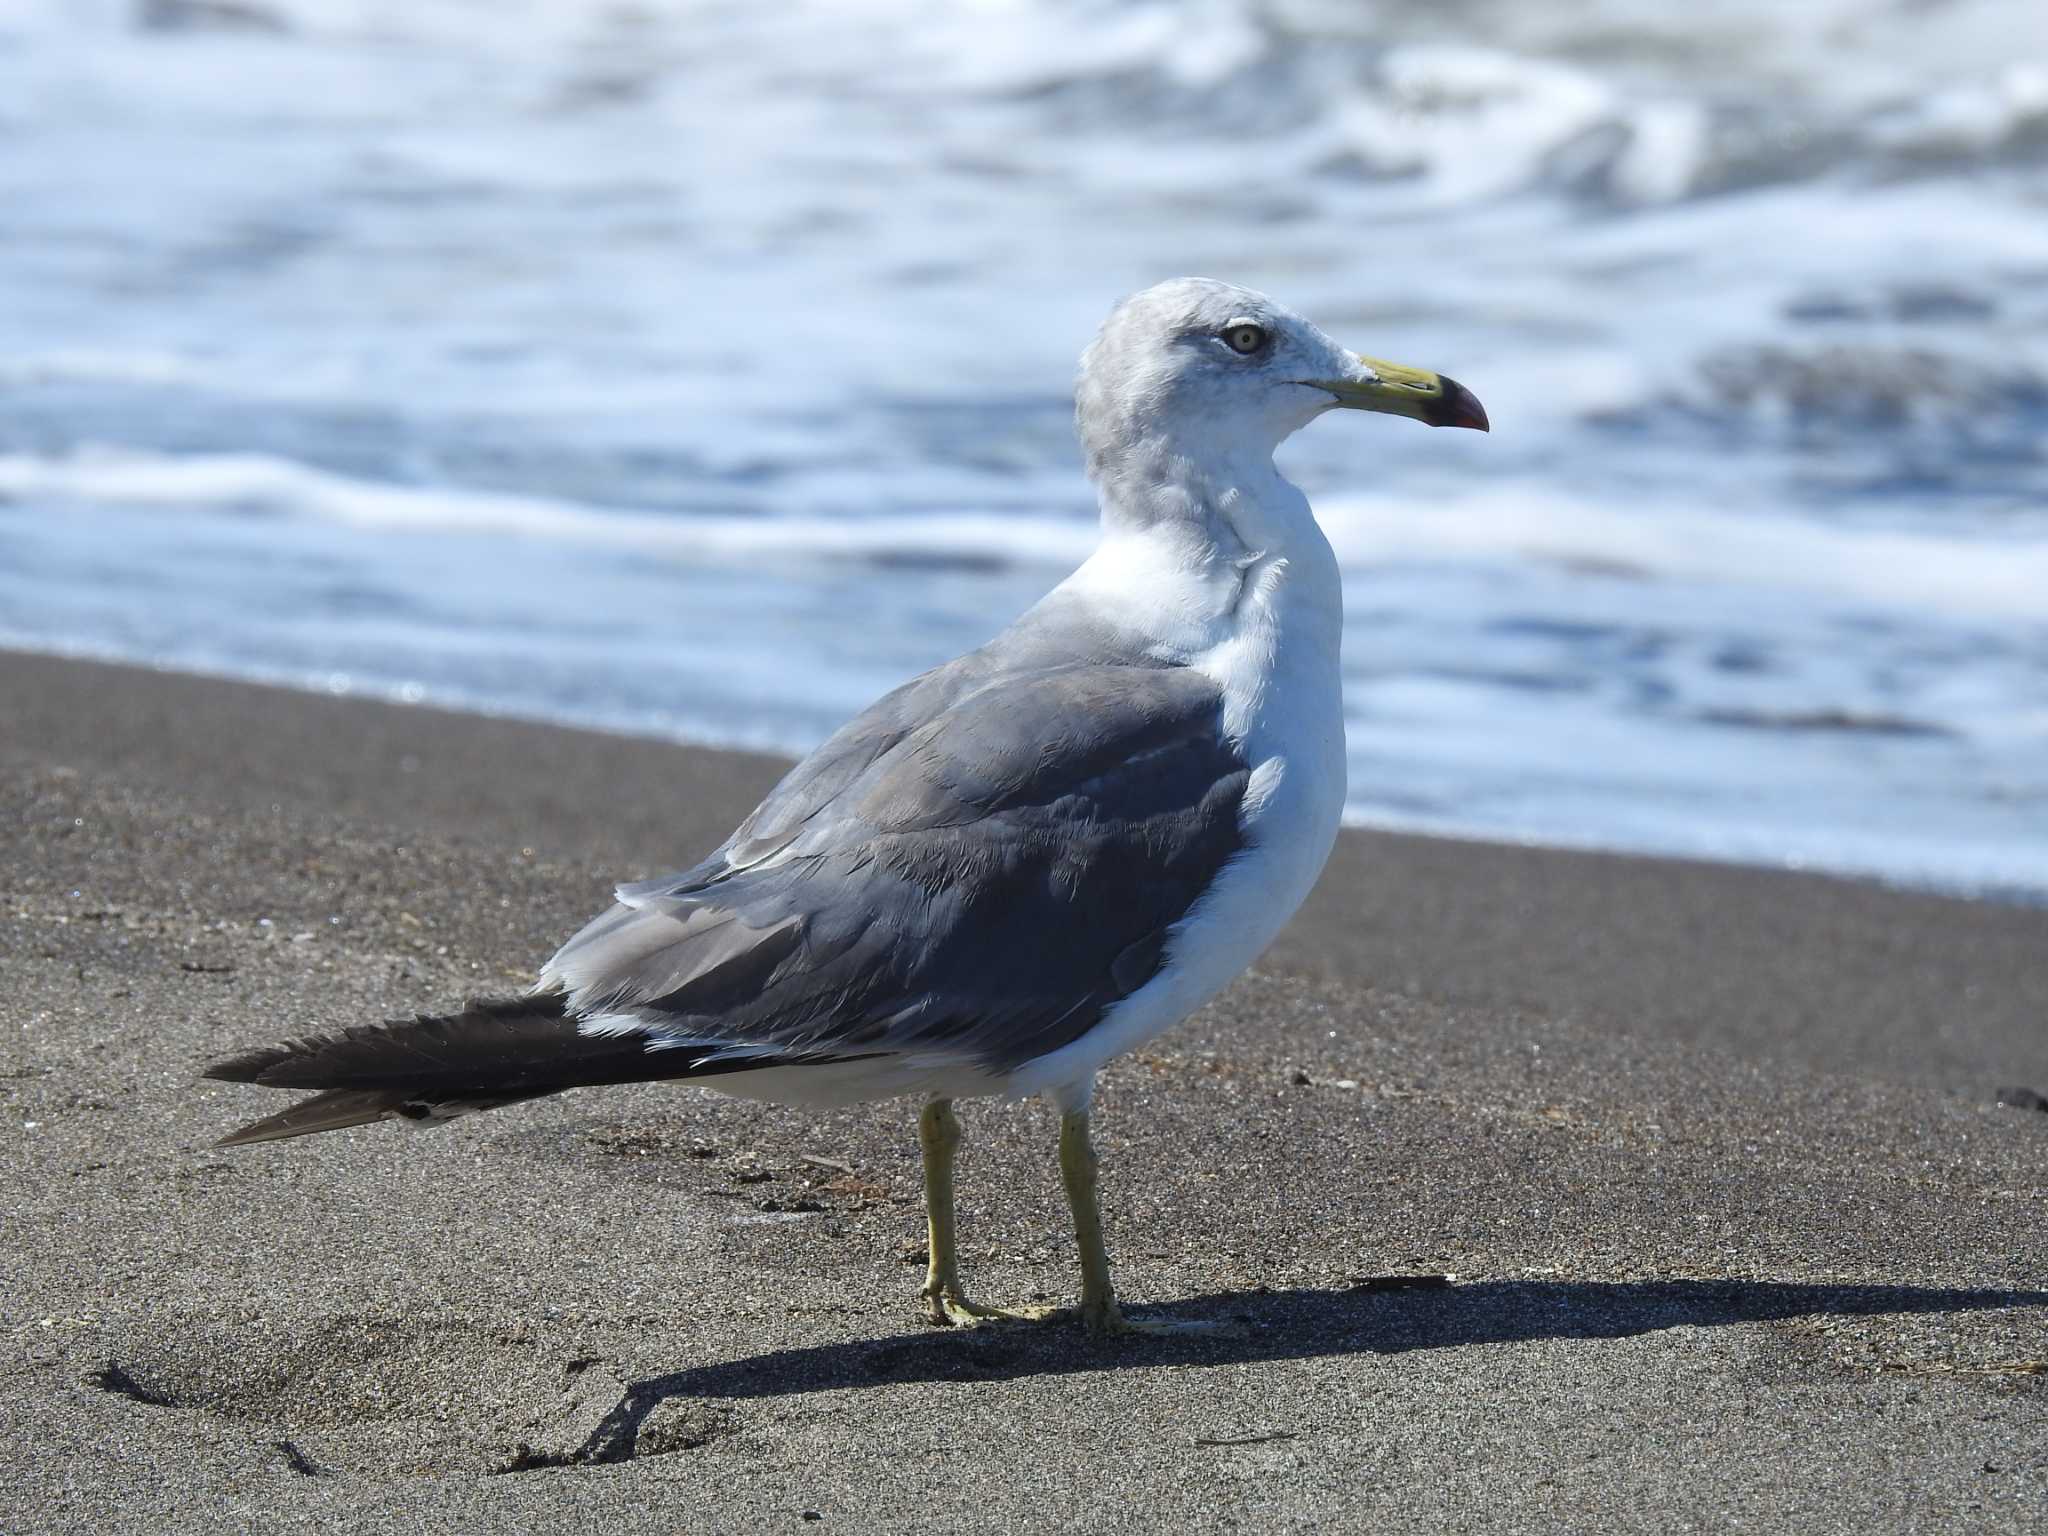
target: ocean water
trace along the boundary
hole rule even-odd
[[[0,643],[719,742],[802,750],[884,687],[983,640],[1087,552],[1094,518],[1069,431],[1073,358],[1119,294],[1184,271],[1265,287],[1360,349],[1456,374],[1488,404],[1491,437],[1350,416],[1321,421],[1283,450],[1346,565],[1351,818],[1358,823],[1855,872],[1955,890],[2048,897],[2048,7],[2017,0],[1859,0],[1405,4],[1336,0],[912,5],[895,0],[0,0]]]

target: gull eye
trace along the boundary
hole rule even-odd
[[[1249,355],[1259,351],[1267,342],[1267,332],[1262,326],[1249,322],[1238,322],[1226,327],[1222,333],[1222,339],[1239,355]]]

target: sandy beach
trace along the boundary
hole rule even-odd
[[[385,1126],[228,1153],[210,1143],[284,1096],[197,1079],[208,1059],[260,1042],[511,990],[624,879],[680,865],[715,843],[782,769],[773,759],[64,660],[0,653],[0,952],[6,1213],[0,1252],[0,1531],[932,1529],[1371,1529],[1388,1531],[2037,1529],[2048,1495],[2048,1116],[2048,987],[2048,911],[1735,868],[1348,833],[1313,899],[1259,967],[1193,1020],[1105,1074],[1098,1118],[1111,1244],[1130,1306],[1230,1324],[1219,1337],[1099,1345],[1059,1329],[931,1330],[913,1307],[923,1239],[911,1107],[897,1102],[815,1117],[661,1085],[575,1094],[418,1133]],[[1045,1105],[967,1104],[961,1214],[970,1286],[991,1301],[1069,1298],[1076,1282]]]

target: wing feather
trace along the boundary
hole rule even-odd
[[[1002,1071],[1073,1041],[1159,970],[1170,934],[1242,845],[1238,819],[1248,771],[1221,729],[1219,693],[1209,680],[1183,667],[1093,662],[1007,674],[967,657],[886,697],[796,769],[713,858],[689,871],[620,888],[621,901],[565,945],[543,974],[608,1033],[639,1025],[653,1046],[715,1056],[758,1055],[763,1065],[853,1051],[915,1053]]]

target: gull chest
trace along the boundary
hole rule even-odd
[[[1337,603],[1289,602],[1304,595],[1279,561],[1252,578],[1225,631],[1185,662],[1216,681],[1221,697],[1220,723],[1250,772],[1238,822],[1243,845],[1171,934],[1161,970],[1150,982],[1121,1001],[1083,1038],[1018,1070],[1004,1086],[1016,1096],[1049,1090],[1083,1103],[1091,1076],[1102,1064],[1162,1033],[1214,996],[1268,945],[1313,886],[1334,843],[1346,790]],[[1328,588],[1337,584],[1332,560]]]
[[[1275,570],[1252,576],[1233,633],[1193,663],[1216,680],[1223,696],[1223,726],[1240,751],[1251,775],[1239,820],[1245,847],[1228,871],[1263,907],[1240,915],[1236,935],[1209,929],[1203,937],[1249,964],[1307,896],[1332,848],[1345,798],[1346,774],[1339,643],[1342,606],[1334,570],[1289,570],[1286,562],[1274,562]],[[1213,904],[1232,904],[1220,888]],[[1205,915],[1199,908],[1189,921],[1201,924]]]

